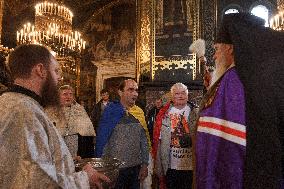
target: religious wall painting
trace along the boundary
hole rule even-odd
[[[167,57],[173,55],[187,55],[189,52],[187,47],[189,47],[193,40],[194,22],[193,0],[156,0],[155,15],[155,56],[165,56]]]
[[[167,26],[179,25],[183,27],[185,31],[192,31],[192,24],[193,20],[191,15],[192,15],[191,1],[187,0],[164,0],[164,15],[163,13],[164,19],[164,25]]]
[[[135,35],[136,11],[135,3],[121,3],[108,8],[98,15],[90,22],[88,24],[86,33],[88,37],[89,41],[89,45],[88,52],[90,55],[92,61],[99,62],[116,62],[135,63]]]
[[[155,0],[155,33],[154,37],[155,43],[155,53],[154,51],[155,60],[152,66],[152,77],[154,81],[182,81],[187,82],[197,79],[197,74],[196,57],[190,53],[188,48],[193,41],[196,35],[196,31],[195,22],[198,22],[198,18],[196,18],[196,4],[197,0]]]

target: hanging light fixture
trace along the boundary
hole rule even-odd
[[[39,44],[44,45],[50,48],[60,56],[69,56],[70,54],[75,52],[79,53],[85,48],[86,42],[82,38],[80,32],[72,30],[72,23],[73,13],[69,9],[62,5],[55,3],[51,3],[46,1],[41,3],[36,4],[35,9],[35,26],[30,23],[25,24],[21,30],[17,31],[17,44]]]

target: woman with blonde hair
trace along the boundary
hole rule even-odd
[[[85,110],[82,106],[75,101],[73,88],[69,85],[64,85],[59,88],[60,98],[60,108],[52,107],[47,107],[46,111],[50,118],[53,122],[64,139],[66,144],[68,147],[70,152],[75,159],[78,156],[83,157],[81,158],[93,157],[94,151],[94,140],[95,132],[92,123]]]

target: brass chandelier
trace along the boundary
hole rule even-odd
[[[80,53],[84,48],[85,50],[86,41],[83,40],[80,33],[72,30],[72,23],[73,13],[69,9],[62,5],[55,3],[46,2],[39,3],[35,5],[35,26],[30,23],[24,24],[23,28],[17,31],[17,44],[40,44],[48,47],[52,50],[59,56],[69,56],[75,53]]]

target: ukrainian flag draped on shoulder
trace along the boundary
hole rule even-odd
[[[151,150],[151,144],[150,137],[146,122],[143,110],[139,107],[135,105],[129,109],[129,113],[133,115],[136,119],[138,119],[140,123],[144,129],[146,134],[147,140],[148,142],[149,150]]]
[[[125,110],[123,106],[120,102],[115,102],[106,107],[106,108],[103,113],[102,117],[99,123],[98,134],[97,132],[95,151],[95,157],[102,157],[104,148],[108,141],[111,135],[113,130],[115,127],[119,122],[125,113]],[[140,123],[144,129],[147,137],[149,148],[151,148],[150,138],[145,119],[144,113],[142,109],[135,105],[135,106],[131,107],[129,111]]]
[[[95,157],[102,157],[103,153],[103,150],[109,139],[111,135],[113,130],[115,127],[119,122],[123,116],[125,111],[124,108],[120,102],[115,102],[106,107],[106,108],[103,113],[102,117],[99,123],[99,126],[96,138],[95,153]]]

